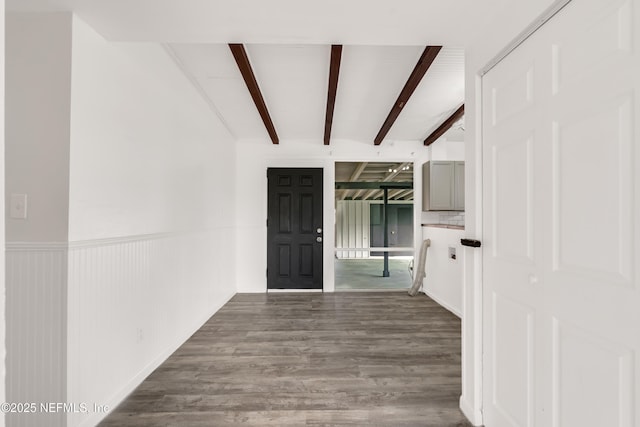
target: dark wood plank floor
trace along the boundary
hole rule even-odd
[[[375,293],[291,294],[238,294],[217,313],[162,365],[145,380],[100,426],[217,426],[240,425],[269,426],[470,426],[458,408],[460,392],[460,320],[425,296],[410,297],[404,292]]]

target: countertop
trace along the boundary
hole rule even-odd
[[[422,226],[425,227],[444,228],[448,229],[463,230],[465,229],[464,226],[455,225],[443,224],[427,224],[423,223]]]

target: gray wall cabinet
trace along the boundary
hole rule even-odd
[[[423,211],[464,211],[464,161],[429,161],[423,165]]]

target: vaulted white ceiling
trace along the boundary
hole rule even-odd
[[[311,139],[322,143],[326,108],[331,44],[343,44],[343,48],[331,140],[353,139],[372,143],[426,45],[444,45],[384,140],[423,140],[464,101],[464,47],[507,0],[401,0],[389,1],[367,0],[317,0],[311,1],[285,0],[7,0],[7,9],[26,11],[71,10],[109,40],[163,43],[233,134],[240,139],[268,139],[267,133],[227,44],[243,43],[280,140]],[[458,125],[444,136],[449,139],[461,140],[464,136]]]
[[[427,44],[464,47],[481,33],[490,31],[503,6],[514,0],[6,0],[6,9],[24,11],[69,10],[74,12],[106,38],[115,41],[136,41],[186,43],[316,44],[373,45],[405,45],[422,46]]]
[[[247,53],[279,137],[283,140],[323,140],[330,56],[330,45],[245,45]],[[424,48],[412,46],[344,46],[337,91],[332,133],[332,140],[349,139],[372,142],[405,84]],[[269,138],[227,44],[172,44],[168,46],[187,74],[194,80],[222,117],[233,134],[240,139]],[[462,49],[444,48],[439,54],[387,136],[390,140],[422,140],[462,103],[464,98],[464,53]],[[452,131],[447,136],[461,138]]]

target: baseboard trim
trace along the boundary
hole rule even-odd
[[[95,413],[81,422],[80,427],[88,427],[95,426],[104,419],[127,397],[156,369],[163,363],[199,329],[231,299],[236,293],[235,291],[230,293],[217,304],[212,311],[201,318],[190,328],[188,328],[178,342],[167,348],[158,356],[141,370],[122,388],[106,401],[109,412],[101,413]]]
[[[451,305],[445,302],[440,298],[432,293],[427,291],[424,288],[420,290],[422,292],[430,298],[432,299],[440,305],[455,315],[459,318],[462,318],[462,313],[457,309],[456,309]]]
[[[468,420],[475,426],[482,426],[483,420],[482,414],[481,410],[475,408],[467,402],[467,401],[462,394],[459,401],[459,406],[461,410]]]

